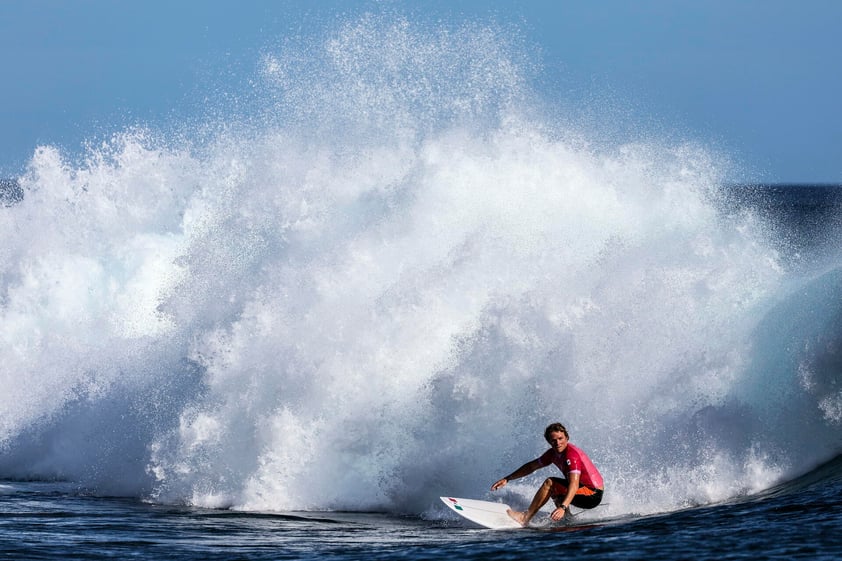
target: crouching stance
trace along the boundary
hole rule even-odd
[[[509,515],[523,526],[527,526],[533,517],[551,497],[557,507],[550,516],[554,520],[562,520],[571,504],[580,508],[589,509],[598,506],[602,499],[604,488],[602,477],[584,451],[569,443],[569,436],[565,427],[558,422],[547,426],[544,435],[551,448],[538,458],[527,463],[492,485],[491,490],[495,491],[506,485],[508,481],[526,476],[541,468],[554,463],[561,471],[565,478],[551,477],[547,478],[537,492],[526,512],[509,511]]]

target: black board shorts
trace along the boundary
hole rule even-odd
[[[594,508],[601,503],[603,495],[603,489],[594,489],[584,486],[580,486],[571,503],[574,506],[585,509],[589,509]],[[569,484],[566,479],[555,477],[551,477],[553,484],[551,491],[551,497],[556,505],[560,504],[566,496]]]

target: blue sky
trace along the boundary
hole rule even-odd
[[[284,36],[315,34],[357,13],[386,9],[405,13],[411,21],[495,21],[519,26],[527,43],[538,48],[544,69],[540,81],[548,95],[574,107],[581,99],[611,99],[643,121],[656,122],[686,138],[714,146],[741,162],[751,178],[761,181],[842,183],[842,38],[842,2],[835,0],[675,0],[597,1],[567,0],[503,1],[499,0],[312,2],[271,1],[153,0],[130,2],[115,0],[0,0],[0,176],[19,174],[37,144],[55,144],[72,153],[83,141],[135,123],[159,124],[188,116],[198,107],[197,98],[225,88],[225,81],[240,82],[254,70],[260,51]]]

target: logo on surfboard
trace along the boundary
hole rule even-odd
[[[459,505],[458,500],[454,498],[448,497],[448,500],[455,504],[453,504],[453,507],[456,509],[461,511],[463,509],[461,505]]]

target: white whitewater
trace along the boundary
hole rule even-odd
[[[443,493],[484,498],[492,481],[543,451],[542,428],[551,421],[563,421],[607,477],[607,514],[667,510],[762,489],[838,451],[842,398],[828,373],[833,317],[821,294],[839,295],[832,275],[813,285],[814,302],[804,307],[760,224],[748,214],[725,215],[717,204],[727,164],[703,147],[665,140],[612,141],[552,114],[529,85],[533,68],[511,32],[492,27],[422,28],[400,18],[370,16],[341,25],[317,41],[285,45],[266,53],[249,107],[169,135],[141,128],[123,131],[72,159],[51,146],[37,148],[22,181],[24,201],[0,211],[0,477],[63,478],[99,492],[135,495],[156,501],[262,510],[331,509],[423,512]],[[532,494],[534,480],[507,487],[516,502]]]

